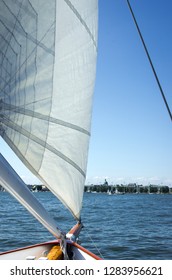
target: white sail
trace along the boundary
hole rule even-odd
[[[3,138],[29,169],[68,207],[75,217],[79,220],[82,201],[86,170],[90,129],[92,98],[94,86],[97,48],[97,0],[18,0],[1,0],[0,5],[0,62],[1,66],[0,73],[1,78],[0,105],[0,133]]]

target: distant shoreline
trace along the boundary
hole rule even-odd
[[[141,194],[145,193],[150,194],[172,194],[172,188],[167,187],[169,186],[151,185],[146,186],[140,185],[138,185],[134,183],[135,184],[131,184],[123,185],[124,184],[118,185],[109,185],[105,184],[101,185],[89,185],[85,186],[84,191],[87,192],[95,192],[99,193],[99,192],[103,193],[114,194]]]
[[[93,193],[98,193],[117,194],[165,194],[172,194],[172,188],[169,187],[164,185],[151,185],[153,184],[147,185],[146,186],[135,184],[137,183],[122,185],[124,184],[118,185],[108,185],[108,183],[104,183],[106,184],[95,185],[91,184],[92,185],[85,185],[84,190],[84,192]],[[46,186],[42,185],[27,185],[31,192],[46,192],[50,190],[46,187]],[[5,191],[3,187],[1,185],[0,187],[0,191]]]

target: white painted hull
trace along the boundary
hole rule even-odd
[[[2,253],[0,253],[0,260],[27,260],[31,259],[36,260],[40,260],[44,259],[45,260],[48,253],[53,246],[58,245],[59,245],[59,241],[57,239],[56,241],[52,241],[44,243],[34,245],[14,250]],[[67,245],[70,250],[70,259],[73,260],[87,260],[92,259],[99,260],[100,258],[87,250],[83,247],[74,242],[68,241],[67,240]]]

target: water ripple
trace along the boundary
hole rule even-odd
[[[83,246],[97,254],[99,250],[105,259],[172,259],[172,218],[171,214],[172,202],[172,195],[125,195],[121,196],[115,195],[109,196],[106,194],[96,194],[86,193],[84,197],[82,216],[82,220],[85,226],[80,236]],[[0,192],[0,220],[1,224],[0,235],[0,251],[3,251],[46,241],[55,238],[41,225],[17,202],[7,193]],[[35,193],[36,196],[54,218],[60,228],[67,232],[73,226],[75,222],[67,209],[63,207],[51,193]]]

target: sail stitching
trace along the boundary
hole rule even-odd
[[[7,4],[3,1],[4,4],[7,8],[11,14],[15,19],[15,25],[13,26],[9,20],[1,15],[1,17],[3,20],[2,22],[7,29],[8,29],[7,26],[8,26],[13,30],[17,31],[18,32],[31,41],[36,45],[42,48],[47,52],[53,55],[54,56],[55,54],[53,50],[47,47],[41,42],[36,39],[32,36],[26,32],[25,31],[22,26],[19,20],[18,21],[18,16],[15,16],[12,11]],[[19,8],[20,8],[18,14],[19,14],[23,4],[22,2]],[[54,21],[51,26],[52,27],[55,23]],[[13,36],[13,32],[9,32],[12,34]],[[18,24],[19,26],[16,25]],[[6,22],[6,26],[5,24]]]
[[[5,5],[9,10],[15,18],[15,31],[16,29],[19,33],[19,28],[17,28],[16,22],[20,25],[20,29],[22,29],[22,36],[24,33],[24,36],[28,39],[30,39],[34,44],[35,42],[35,46],[31,52],[26,58],[26,59],[15,72],[13,76],[9,78],[9,79],[6,83],[3,88],[1,87],[2,92],[4,90],[5,92],[5,89],[14,78],[15,80],[16,75],[25,64],[31,56],[34,53],[38,46],[44,49],[45,52],[47,52],[53,56],[55,56],[55,52],[46,47],[42,42],[45,37],[50,30],[55,27],[55,22],[53,22],[49,28],[45,33],[41,40],[34,39],[31,35],[25,32],[22,27],[16,16],[14,15],[13,14],[7,5],[3,2]],[[19,43],[17,41],[14,35],[10,30],[4,23],[4,22],[0,20],[1,24],[6,28],[16,42],[19,47],[21,47]],[[7,48],[9,48],[9,47],[14,51],[9,42]],[[3,59],[4,61],[5,57],[6,51],[3,55],[4,59]],[[8,95],[7,93],[4,94]],[[3,64],[3,60],[2,63]],[[6,19],[5,20],[6,22]],[[13,28],[14,30],[14,27]],[[17,56],[17,53],[16,54]]]
[[[77,170],[79,171],[84,178],[86,177],[85,172],[73,161],[68,157],[66,156],[55,148],[53,147],[49,144],[37,137],[18,125],[13,123],[11,120],[7,120],[6,121],[5,116],[2,121],[4,125],[5,125],[18,132],[28,138],[55,154],[62,159],[71,165]]]
[[[2,101],[1,106],[6,110],[12,111],[18,113],[29,116],[40,119],[61,125],[78,131],[87,135],[90,136],[90,135],[89,131],[86,130],[81,127],[78,126],[71,123],[69,123],[65,121],[48,116],[42,114],[28,109],[6,104]]]
[[[6,85],[2,88],[1,87],[1,91],[5,90],[5,89],[8,85],[11,81],[12,83],[12,81],[16,76],[16,75],[20,70],[23,66],[33,54],[34,54],[35,50],[38,46],[36,44],[35,49],[34,47],[32,51],[25,60],[16,71],[12,77],[7,81]],[[49,31],[48,29],[47,31],[43,37],[39,42],[41,42]]]
[[[66,3],[74,13],[77,17],[81,23],[85,28],[92,40],[94,45],[96,48],[97,51],[97,45],[94,37],[88,26],[81,16],[77,10],[71,2],[72,1],[66,0],[64,0]]]
[[[1,68],[5,71],[6,71],[9,76],[10,76],[11,73],[5,68],[3,64],[1,64]],[[9,58],[5,57],[6,62],[11,66],[12,66],[12,63],[7,59]],[[0,34],[0,37],[5,41],[7,40],[4,38],[5,37]],[[0,53],[3,58],[4,54],[0,49]],[[14,50],[11,48],[11,49],[14,53],[15,54]],[[2,79],[2,76],[1,77]]]
[[[10,31],[3,22],[2,20],[1,22],[7,29],[8,30],[9,30],[11,36],[10,35],[10,40],[8,40],[9,42],[7,45],[6,49],[4,53],[4,57],[6,57],[6,54],[8,50],[8,48],[10,45],[10,43],[13,36],[15,40],[16,40],[14,35],[13,34],[14,31],[16,26],[17,21],[17,17],[16,16],[15,18],[15,22],[13,26],[12,27],[12,32]],[[19,11],[18,10],[18,15],[17,16],[19,15],[21,7],[23,3],[23,0],[20,4]],[[7,4],[6,6],[6,3],[2,0],[4,4],[7,8],[8,10],[9,8]],[[3,60],[2,63],[3,65]]]
[[[77,220],[79,220],[77,216],[78,216],[78,212],[75,216],[75,213],[73,211],[60,195],[55,192],[52,188],[45,180],[41,175],[36,172],[36,171],[28,161],[24,156],[23,158],[23,155],[17,148],[7,135],[5,133],[4,137],[3,137],[6,142],[11,148],[12,146],[13,151],[15,151],[15,152],[22,161],[31,171],[38,178],[53,192],[51,193],[54,193],[59,199],[69,210]]]
[[[31,41],[36,45],[43,49],[46,52],[54,56],[55,56],[55,52],[51,49],[47,47],[41,42],[36,39],[28,33],[27,33],[23,30],[21,29],[23,29],[22,26],[19,28],[17,25],[15,28],[15,32],[16,31]],[[2,16],[1,17],[3,20],[4,23],[5,21],[7,25],[6,26],[6,27],[11,25],[11,22]],[[53,22],[51,26],[51,29],[53,25],[54,27],[55,22]],[[21,25],[20,23],[17,19],[18,24]]]

